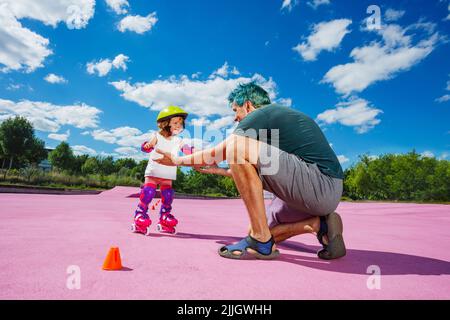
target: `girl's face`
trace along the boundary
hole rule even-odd
[[[174,135],[176,135],[182,132],[184,128],[183,125],[183,121],[184,121],[182,117],[173,117],[172,119],[171,117],[169,124],[171,132]]]

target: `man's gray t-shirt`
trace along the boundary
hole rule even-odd
[[[259,108],[247,115],[239,124],[233,134],[248,136],[271,144],[271,129],[278,129],[279,137],[279,143],[278,148],[288,153],[297,155],[307,163],[316,163],[320,171],[325,174],[334,178],[343,179],[344,175],[341,166],[337,157],[323,133],[315,121],[303,113],[294,109],[275,104],[270,104]],[[259,135],[261,129],[267,129],[267,141]],[[256,137],[253,135],[256,130]]]

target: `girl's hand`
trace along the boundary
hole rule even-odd
[[[150,153],[153,149],[157,142],[157,140],[156,136],[150,141],[145,142],[141,145],[141,149],[143,152]]]

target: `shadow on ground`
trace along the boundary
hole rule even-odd
[[[442,260],[418,256],[399,253],[355,249],[347,248],[347,254],[344,258],[333,261],[325,261],[315,257],[302,255],[301,253],[315,254],[322,247],[307,245],[293,241],[286,241],[278,245],[281,250],[285,249],[297,251],[300,254],[283,253],[283,250],[277,261],[281,261],[315,269],[332,272],[367,275],[367,268],[372,265],[376,265],[380,267],[383,275],[450,275],[450,262]],[[162,234],[151,234],[150,237],[171,237],[189,239],[212,240],[219,244],[226,245],[239,241],[241,238],[230,236],[203,234],[185,233],[180,232],[174,235]]]

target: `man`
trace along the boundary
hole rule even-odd
[[[232,177],[247,209],[250,221],[249,235],[237,243],[220,248],[219,253],[222,257],[236,259],[274,259],[280,253],[274,245],[293,236],[305,233],[316,233],[319,241],[324,248],[318,252],[319,258],[329,260],[339,258],[347,254],[342,235],[343,229],[341,217],[334,211],[338,206],[343,190],[343,173],[339,161],[319,127],[311,118],[294,109],[271,103],[268,93],[254,82],[240,85],[230,94],[228,99],[235,114],[235,119],[239,124],[233,133],[222,142],[210,149],[196,152],[189,156],[175,157],[168,153],[160,152],[163,156],[158,162],[162,164],[200,167],[219,163],[226,160],[230,166],[228,170],[216,167],[197,170],[206,173],[213,173]],[[263,189],[275,194],[275,198],[266,211],[263,195]]]

